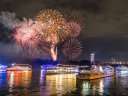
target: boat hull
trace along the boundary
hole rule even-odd
[[[115,73],[111,73],[107,74],[102,74],[94,75],[96,74],[92,75],[94,74],[90,75],[84,75],[86,74],[81,75],[77,75],[77,79],[90,80],[92,80],[102,78],[109,77],[115,75]]]

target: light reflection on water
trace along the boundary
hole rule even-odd
[[[76,79],[76,74],[65,74],[49,75],[45,75],[43,71],[37,70],[33,70],[33,72],[29,71],[16,71],[0,72],[0,96],[73,96],[96,96],[128,96],[127,94],[128,94],[127,90],[128,88],[128,74],[117,74],[116,76],[98,79],[96,80],[92,80],[88,81],[84,80],[80,80]]]
[[[29,85],[31,81],[31,76],[32,72],[30,71],[7,71],[7,82],[9,85],[9,87],[14,88],[12,87],[23,86],[29,86]]]
[[[46,96],[58,94],[58,95],[61,94],[65,94],[67,92],[74,91],[76,88],[76,75],[74,74],[58,74],[56,75],[46,75],[45,78],[45,85],[46,85],[44,90],[42,90],[42,94],[46,95]]]
[[[0,88],[4,88],[2,87],[5,86],[6,76],[6,72],[4,71],[0,71]]]
[[[20,95],[21,94],[25,94],[21,92],[24,91],[24,92],[27,91],[27,86],[28,88],[31,82],[31,78],[32,72],[30,71],[7,71],[7,85],[8,83],[7,87],[8,85],[8,90],[11,96]]]
[[[100,96],[104,95],[104,88],[105,86],[104,81],[106,80],[102,79],[99,79],[95,80],[88,81],[82,80],[78,80],[79,83],[77,85],[78,90],[75,91],[79,91],[77,92],[81,95],[79,96],[93,95],[91,96],[96,95],[100,95]]]

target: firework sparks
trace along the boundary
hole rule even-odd
[[[46,31],[44,32],[45,36],[49,38],[49,40],[53,41],[52,38],[53,34],[56,38],[57,39],[59,39],[56,41],[62,41],[68,36],[68,32],[66,28],[65,27],[65,20],[62,16],[61,13],[58,12],[58,11],[50,9],[46,9],[48,10],[44,10],[39,13],[36,17],[36,21],[41,22],[42,28],[42,29]]]
[[[36,21],[34,21],[30,19],[28,20],[24,18],[22,22],[18,19],[16,17],[15,13],[5,12],[1,12],[0,15],[0,23],[2,24],[11,31],[15,30],[14,35],[13,32],[10,34],[12,35],[14,39],[13,40],[25,49],[25,52],[27,52],[32,55],[41,54],[40,52],[45,50],[47,52],[51,53],[53,60],[56,60],[57,58],[57,44],[65,40],[67,37],[72,38],[76,37],[80,34],[81,28],[81,22],[79,22],[81,17],[79,13],[75,12],[70,12],[66,15],[66,19],[64,18],[63,17],[61,13],[56,10],[48,9],[44,10],[42,10],[36,17]],[[74,59],[78,57],[81,52],[81,45],[78,40],[72,39],[70,40],[64,44],[64,49],[63,51],[66,57],[69,57],[70,59]],[[68,51],[69,50],[71,51]]]
[[[25,48],[30,53],[35,55],[38,51],[38,50],[42,49],[48,51],[46,52],[50,52],[53,59],[54,60],[58,59],[57,58],[57,47],[56,47],[58,43],[64,40],[68,37],[76,37],[80,34],[81,28],[80,23],[71,20],[66,23],[66,21],[61,14],[61,13],[55,10],[49,9],[48,9],[40,12],[36,17],[36,21],[34,21],[30,19],[28,20],[24,19],[24,21],[19,24],[18,25],[15,29],[16,31],[14,34],[14,39],[17,43]],[[81,53],[81,44],[78,40],[74,39],[72,39],[70,40],[64,44],[64,48],[63,53],[66,55],[64,56],[71,58],[69,59],[74,59],[78,57]]]
[[[40,36],[37,31],[39,31],[38,27],[34,27],[36,26],[32,20],[31,19],[29,20],[24,19],[24,20],[19,27],[16,28],[16,31],[14,35],[14,39],[18,44],[22,46],[26,49],[29,50],[27,51],[33,55],[34,54],[35,54],[38,49],[38,45],[41,39]]]
[[[81,43],[76,39],[72,38],[66,42],[63,47],[63,51],[64,55],[70,59],[75,59],[81,54],[82,50],[82,46]]]
[[[55,48],[56,47],[51,47],[51,55],[54,61],[58,60],[57,59],[57,47]]]
[[[69,30],[68,29],[69,33],[69,36],[72,37],[77,37],[80,33],[81,29],[80,24],[77,23],[73,21],[70,21],[70,22],[66,24],[66,25]]]

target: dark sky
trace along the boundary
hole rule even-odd
[[[82,15],[84,19],[84,29],[81,33],[80,37],[79,37],[82,42],[83,46],[83,52],[80,58],[81,59],[88,59],[91,52],[95,52],[97,61],[98,60],[105,60],[113,58],[120,60],[128,60],[128,12],[128,0],[0,0],[0,11],[6,11],[15,12],[19,18],[20,17],[34,18],[37,13],[42,9],[48,8],[52,8],[60,10],[74,10],[79,11]],[[12,54],[13,52],[9,53],[10,51],[5,53],[8,54]],[[0,55],[3,56],[2,52],[1,51]],[[2,49],[5,51],[6,48]],[[3,48],[3,44],[2,47],[0,48]]]

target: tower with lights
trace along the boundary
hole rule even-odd
[[[91,52],[90,57],[91,64],[94,64],[95,60],[94,62],[95,58],[94,60],[95,55],[96,54],[92,53]]]

